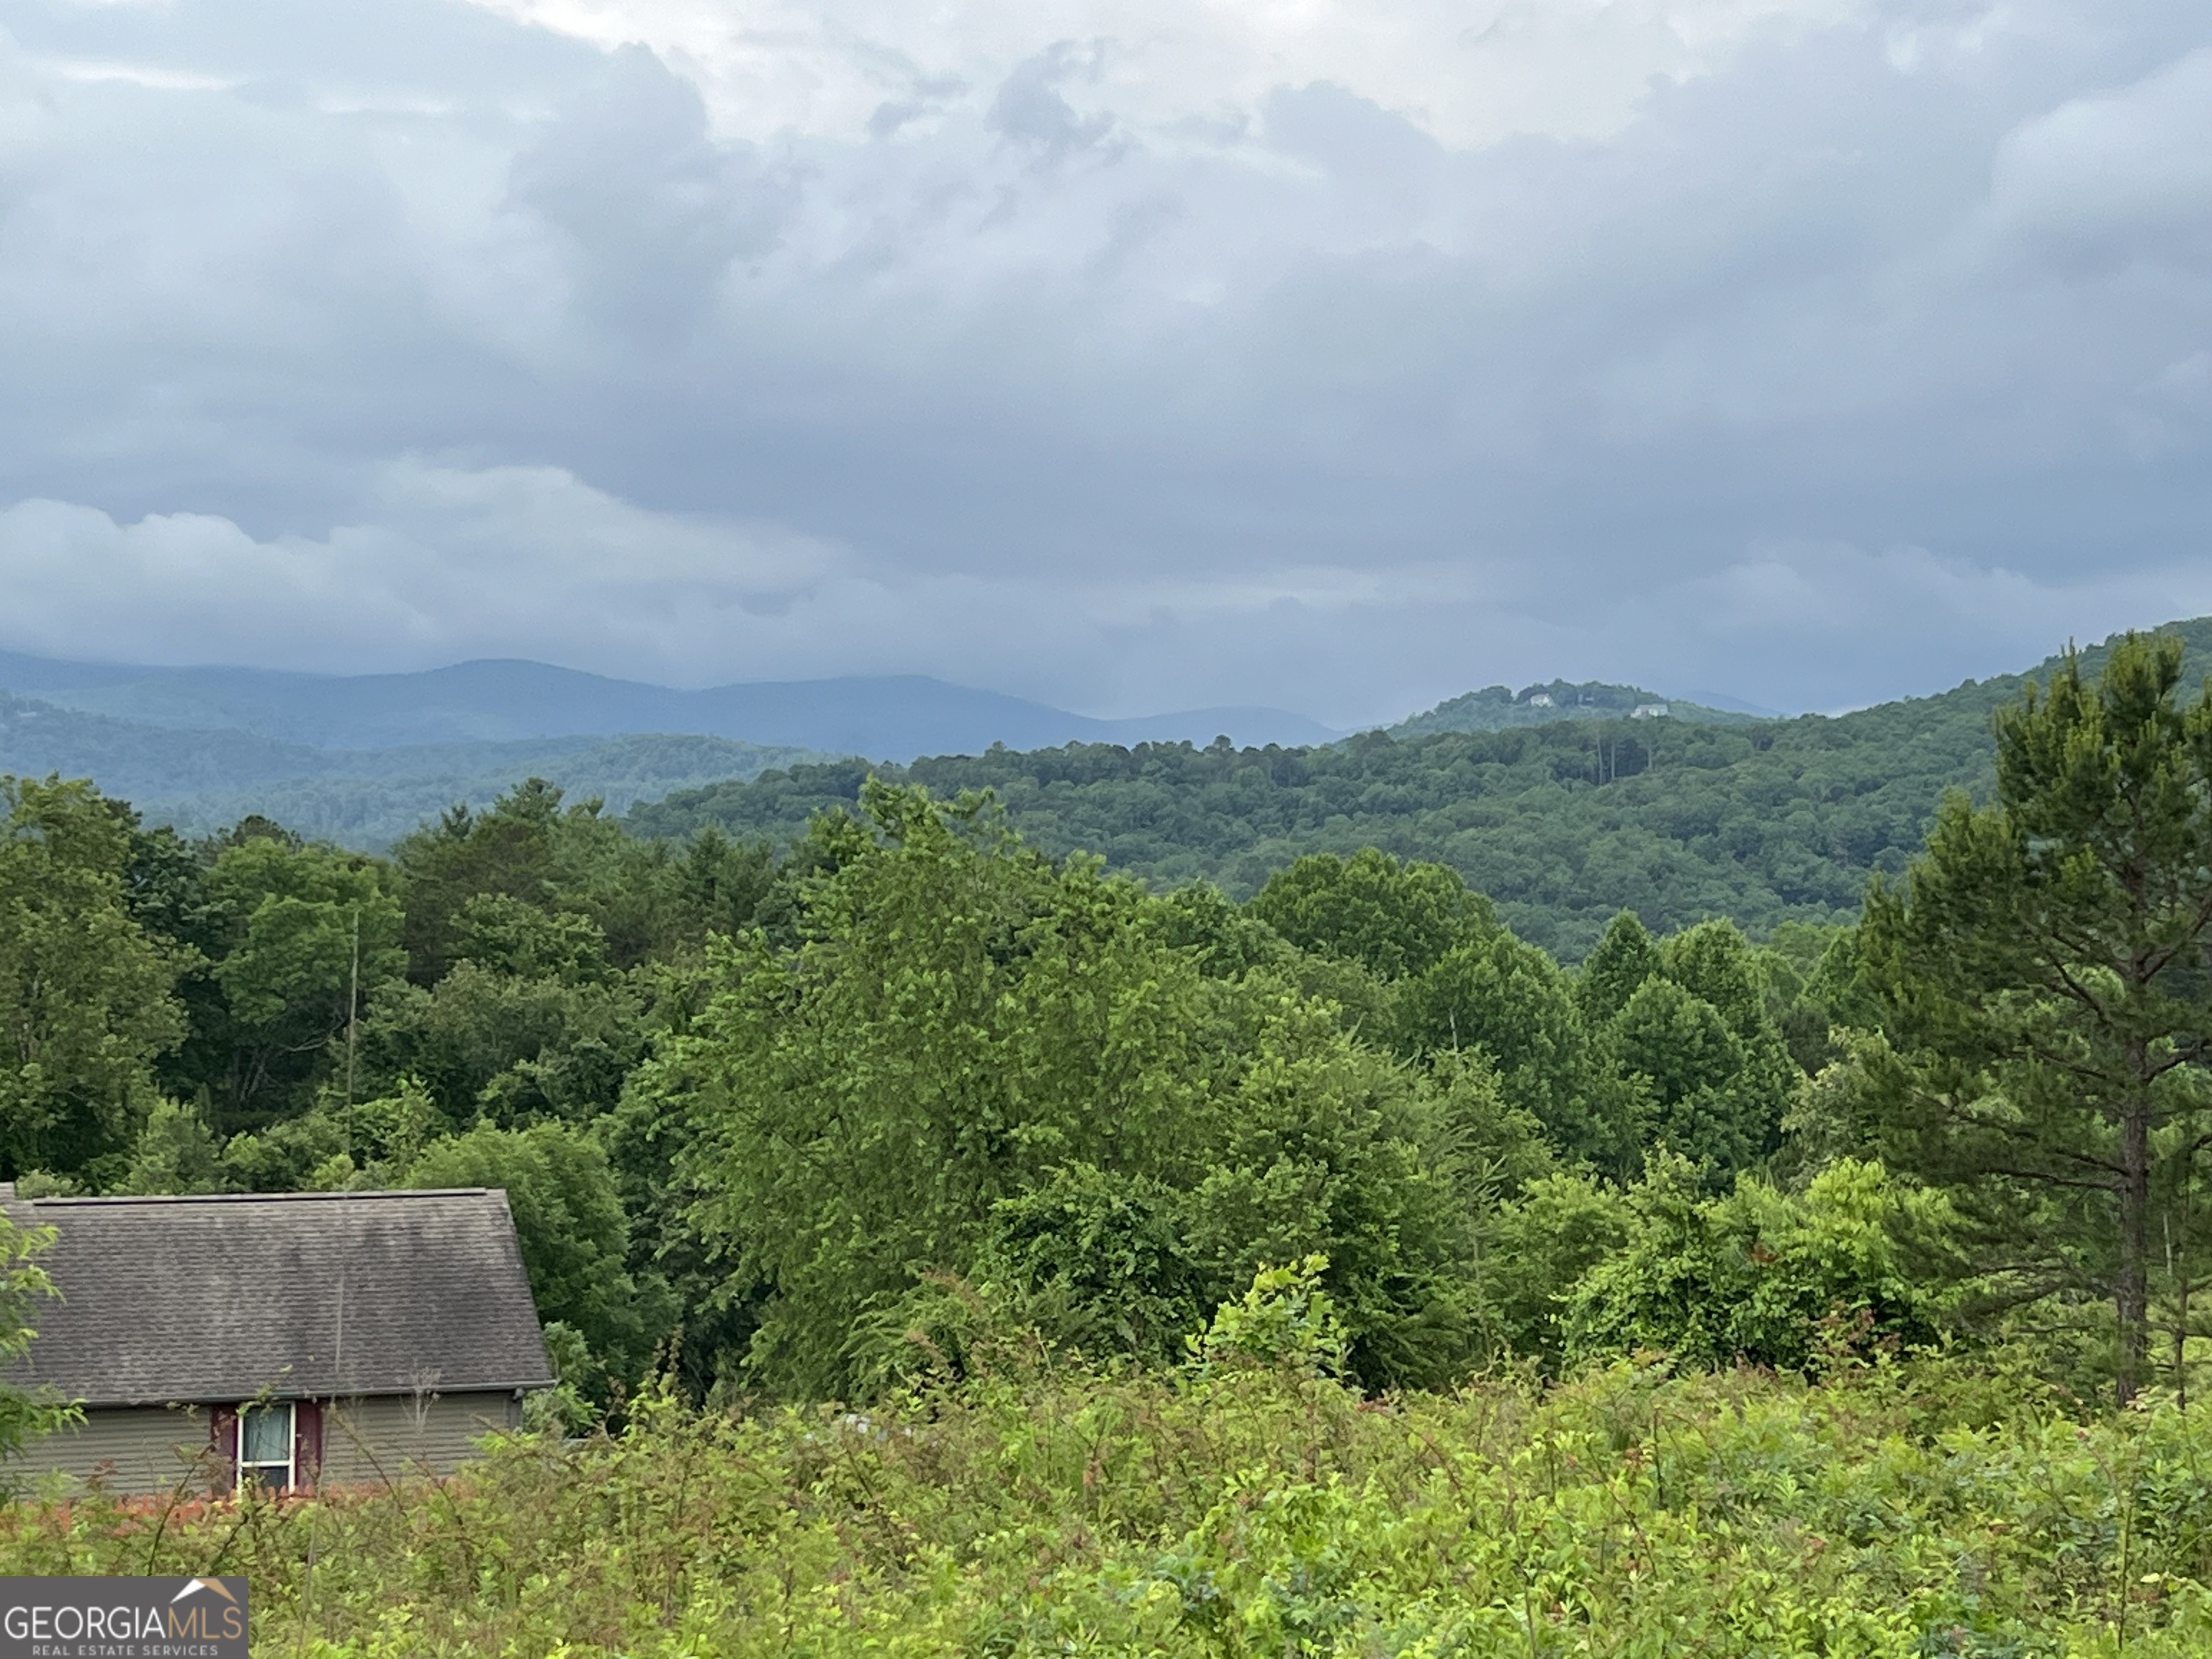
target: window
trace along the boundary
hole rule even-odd
[[[291,1402],[256,1402],[240,1407],[239,1413],[238,1486],[242,1492],[250,1484],[274,1492],[289,1490],[295,1486],[295,1407]]]

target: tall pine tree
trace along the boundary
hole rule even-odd
[[[2110,1301],[2116,1328],[2115,1389],[2124,1402],[2147,1378],[2155,1279],[2179,1334],[2185,1327],[2197,1160],[2212,1134],[2212,1097],[2203,1065],[2212,1042],[2205,965],[2212,930],[2212,688],[2182,705],[2179,641],[2128,635],[2093,682],[2072,653],[2045,690],[1998,714],[1996,798],[1980,810],[1954,792],[1902,889],[1876,884],[1860,937],[1864,979],[1890,1043],[1868,1097],[1883,1156],[1951,1189],[1966,1221],[1971,1264],[2016,1297]]]

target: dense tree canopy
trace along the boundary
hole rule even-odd
[[[603,1395],[665,1348],[691,1385],[853,1395],[926,1362],[957,1364],[971,1295],[1069,1348],[1172,1362],[1187,1337],[1268,1265],[1320,1257],[1354,1372],[1376,1384],[1442,1381],[1510,1346],[1562,1358],[1556,1303],[1595,1256],[1542,1282],[1492,1263],[1546,1181],[1634,1182],[1647,1147],[1668,1146],[1717,1191],[1770,1148],[1777,1115],[1761,1065],[1785,1055],[1766,957],[1728,927],[1641,942],[1626,1003],[1609,1011],[1450,869],[1369,849],[1296,861],[1243,907],[1202,883],[1164,893],[1026,844],[988,803],[876,784],[783,852],[706,832],[687,845],[644,839],[534,783],[479,813],[455,810],[379,861],[301,840],[262,819],[197,844],[149,831],[81,785],[56,797],[99,830],[104,902],[139,946],[106,963],[118,1006],[136,961],[182,982],[183,1006],[145,1033],[118,1100],[68,1106],[19,1161],[35,1186],[147,1192],[462,1182],[507,1188],[542,1310],[580,1349],[573,1376]],[[1636,1023],[1663,987],[1668,1020]]]
[[[1453,864],[1367,845],[1286,857],[1242,901],[1206,880],[1162,889],[1020,833],[1024,815],[988,794],[941,798],[910,780],[866,780],[787,842],[644,836],[534,780],[481,811],[456,807],[379,860],[302,840],[264,818],[186,842],[81,783],[10,781],[0,880],[0,1150],[28,1191],[278,1191],[455,1182],[505,1188],[569,1394],[613,1407],[657,1364],[690,1391],[857,1398],[990,1363],[1013,1331],[1034,1350],[1167,1366],[1287,1273],[1327,1307],[1333,1367],[1366,1388],[1440,1383],[1517,1357],[1554,1371],[1630,1352],[1811,1370],[1930,1340],[2027,1342],[2055,1378],[2141,1385],[2154,1328],[2187,1382],[2209,1223],[2197,1172],[2212,1133],[2212,696],[2181,704],[2172,646],[2124,640],[2097,677],[2076,662],[1999,714],[1991,802],[1954,797],[1903,886],[1877,885],[1861,926],[1784,921],[1761,943],[1727,917],[1587,911],[1588,951],[1567,966]],[[1493,738],[1540,758],[1554,738],[1529,727]],[[1700,728],[1698,742],[1751,743],[1759,750],[1753,726]],[[1633,783],[1625,749],[1607,763],[1596,793]],[[1387,772],[1392,748],[1345,751]]]
[[[1306,856],[1272,876],[1249,903],[1249,912],[1299,949],[1358,963],[1379,979],[1390,981],[1420,974],[1469,935],[1495,930],[1495,914],[1487,900],[1470,890],[1459,872],[1436,863],[1404,862],[1372,847],[1343,859],[1327,853]]]

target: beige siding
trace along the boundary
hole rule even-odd
[[[57,1470],[73,1486],[98,1475],[118,1494],[151,1494],[227,1483],[228,1464],[218,1470],[210,1455],[210,1416],[208,1407],[143,1407],[88,1409],[82,1425],[33,1439],[0,1473],[31,1493]],[[520,1423],[520,1404],[506,1392],[364,1398],[332,1404],[325,1409],[323,1481],[339,1485],[382,1484],[411,1474],[447,1474],[474,1454],[476,1440],[490,1431],[511,1429]]]
[[[420,1396],[380,1396],[337,1403],[325,1413],[323,1480],[332,1484],[380,1484],[408,1473],[447,1473],[475,1453],[474,1442],[488,1432],[517,1426],[520,1404],[506,1393],[464,1393]]]
[[[166,1492],[185,1486],[204,1488],[214,1473],[210,1455],[210,1419],[204,1407],[148,1407],[87,1409],[82,1425],[31,1439],[5,1469],[27,1491],[36,1491],[44,1477],[57,1470],[78,1483],[98,1474],[115,1492],[138,1494]]]

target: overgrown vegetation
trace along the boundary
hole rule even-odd
[[[1674,1378],[1661,1366],[1619,1364],[1549,1389],[1508,1381],[1386,1400],[1263,1359],[1122,1376],[1036,1367],[850,1413],[798,1408],[703,1413],[656,1395],[621,1437],[507,1442],[453,1480],[246,1508],[27,1504],[0,1516],[0,1561],[12,1573],[244,1571],[252,1585],[256,1650],[333,1659],[558,1654],[663,1659],[705,1655],[1548,1656],[2079,1656],[2184,1659],[2212,1643],[2212,1491],[2201,1460],[2211,1407],[2162,1403],[2085,1425],[2028,1386],[1936,1364],[1843,1372],[1818,1384],[1740,1370]]]

